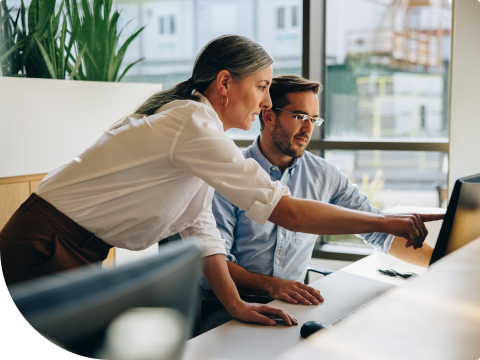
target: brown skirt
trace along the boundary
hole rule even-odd
[[[111,247],[99,238],[75,222],[46,201],[33,193],[11,217],[0,233],[0,255],[3,273],[7,285],[13,284],[86,265],[101,267],[101,261],[105,260]]]

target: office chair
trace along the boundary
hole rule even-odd
[[[325,276],[326,276],[334,272],[334,271],[329,269],[317,266],[312,265],[308,265],[307,270],[307,272],[304,280],[304,284],[308,284],[309,282],[309,273],[312,272],[321,274]]]

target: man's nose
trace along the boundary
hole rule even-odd
[[[310,118],[307,120],[303,121],[302,126],[302,131],[306,133],[311,134],[313,130],[314,126]]]

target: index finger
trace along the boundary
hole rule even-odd
[[[445,214],[419,214],[419,215],[423,222],[426,222],[440,220],[444,219]]]

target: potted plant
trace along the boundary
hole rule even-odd
[[[93,0],[93,8],[87,0],[80,0],[81,6],[77,5],[77,0],[63,0],[55,14],[56,0],[32,0],[27,13],[23,0],[15,19],[10,15],[12,9],[8,9],[6,2],[1,2],[0,25],[1,32],[0,47],[0,62],[3,76],[12,76],[22,74],[27,77],[41,78],[102,81],[120,81],[129,69],[144,58],[138,60],[128,65],[119,77],[119,70],[128,47],[131,43],[142,31],[143,27],[130,36],[123,44],[119,45],[119,38],[122,30],[116,29],[120,13],[112,10],[112,0]]]
[[[94,0],[92,4],[85,0],[64,0],[57,8],[54,0],[32,0],[28,11],[22,2],[19,11],[15,15],[2,0],[0,18],[0,62],[3,74],[0,78],[0,149],[1,157],[0,178],[43,173],[68,162],[89,146],[119,118],[129,115],[148,97],[161,89],[161,84],[118,83],[129,69],[142,59],[135,61],[120,72],[121,66],[127,48],[143,29],[139,29],[123,43],[119,44],[120,30],[116,27],[120,14],[112,9],[112,0]]]

